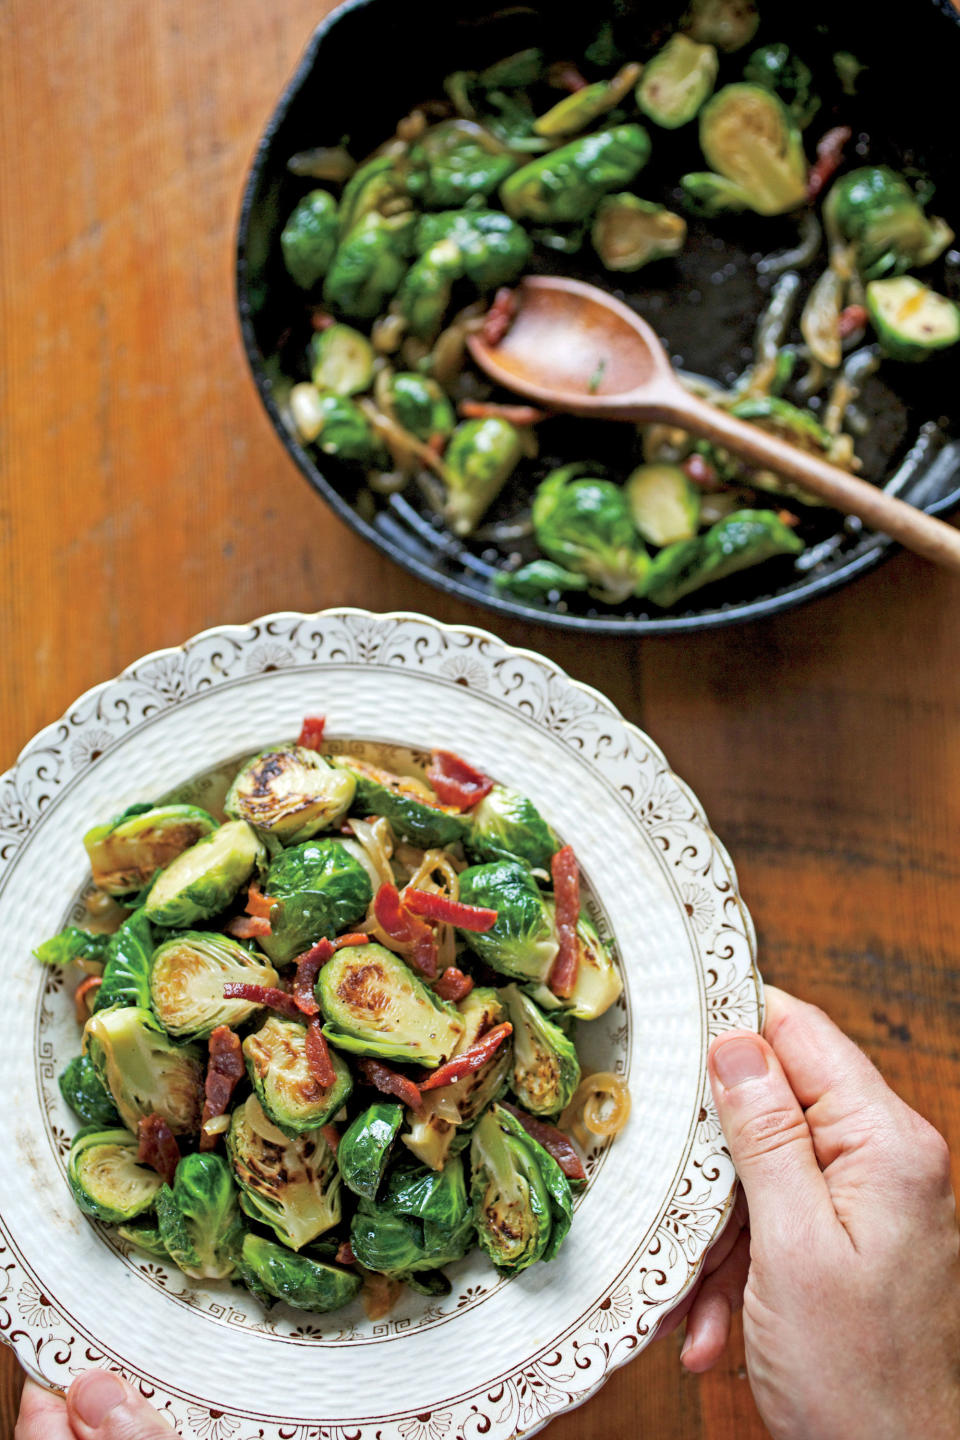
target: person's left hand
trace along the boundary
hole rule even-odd
[[[78,1377],[73,1383],[65,1399],[28,1381],[24,1387],[14,1440],[171,1440],[172,1428],[134,1389],[110,1371],[92,1370]]]

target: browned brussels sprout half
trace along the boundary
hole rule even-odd
[[[451,1056],[464,1029],[460,1015],[424,985],[402,959],[377,943],[342,948],[325,964],[318,979],[317,996],[326,1020],[323,1033],[340,1049],[384,1059],[418,1062],[432,1069]]]
[[[277,985],[277,971],[258,953],[253,953],[230,937],[212,932],[187,931],[178,934],[160,945],[154,953],[150,969],[149,986],[152,1009],[165,1030],[175,1038],[205,1039],[218,1026],[236,1027],[249,1019],[257,1007],[249,1001],[224,999],[224,984],[232,982],[269,986]]]
[[[88,1021],[84,1033],[84,1052],[92,1061],[99,1078],[109,1092],[124,1123],[131,1131],[136,1132],[139,1120],[153,1114],[162,1115],[175,1135],[197,1132],[200,1120],[200,1096],[203,1073],[201,1053],[196,1047],[173,1044],[148,1010],[128,1006],[96,1012]]]
[[[241,1205],[247,1216],[272,1229],[284,1245],[298,1251],[339,1222],[341,1215],[341,1181],[333,1152],[320,1130],[306,1132],[291,1139],[267,1119],[257,1098],[253,1095],[233,1111],[226,1144],[242,1194]]]
[[[242,1047],[253,1088],[268,1119],[287,1135],[294,1136],[323,1126],[345,1103],[353,1089],[349,1068],[335,1051],[329,1052],[336,1079],[330,1087],[320,1086],[313,1075],[306,1053],[306,1025],[271,1014],[259,1030],[245,1037]]]
[[[93,828],[84,835],[84,844],[90,861],[94,884],[110,895],[126,895],[139,891],[153,878],[154,874],[203,837],[216,829],[217,822],[205,810],[189,805],[142,806],[134,805],[110,822]]]
[[[675,255],[681,251],[685,243],[687,226],[683,218],[662,206],[626,192],[605,197],[600,203],[592,228],[592,238],[595,249],[606,268],[613,271],[632,272],[653,261]]]
[[[321,830],[333,828],[347,812],[354,797],[355,787],[350,778],[314,750],[295,745],[263,751],[240,770],[226,798],[225,807],[228,813],[275,837],[284,845],[294,845],[306,840]]]

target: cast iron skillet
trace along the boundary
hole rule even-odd
[[[548,55],[580,57],[605,12],[617,15],[618,34],[639,37],[630,57],[646,58],[659,25],[674,23],[682,6],[618,0],[570,6],[552,0],[500,8],[491,0],[349,0],[317,28],[259,143],[243,198],[237,243],[238,304],[243,337],[254,379],[277,433],[307,479],[347,523],[413,573],[442,589],[503,613],[571,629],[623,634],[681,632],[724,625],[776,613],[847,583],[891,554],[893,543],[827,511],[801,511],[805,555],[773,561],[694,594],[683,608],[662,613],[636,600],[610,609],[579,595],[543,608],[490,592],[489,577],[509,553],[536,554],[530,542],[457,541],[444,530],[411,484],[401,496],[373,497],[354,468],[325,456],[322,470],[282,423],[278,401],[291,381],[307,377],[303,358],[309,331],[303,296],[288,280],[280,258],[279,234],[294,203],[315,183],[292,176],[285,167],[292,153],[349,136],[352,153],[360,158],[392,134],[397,120],[421,99],[442,94],[442,76],[456,68],[476,68],[526,45],[540,43]],[[960,181],[954,159],[952,113],[960,51],[960,19],[948,0],[902,5],[902,25],[880,18],[872,0],[814,0],[802,7],[760,0],[762,24],[753,45],[782,40],[796,46],[818,78],[832,75],[831,54],[848,49],[867,65],[854,99],[822,86],[825,104],[807,132],[807,152],[830,124],[850,123],[856,142],[849,164],[888,163],[909,174],[929,173],[938,186],[930,212],[942,214],[960,231]],[[767,292],[755,272],[758,255],[796,242],[791,222],[739,216],[722,222],[692,222],[684,254],[631,276],[613,277],[599,266],[588,244],[576,257],[539,255],[532,268],[574,274],[611,289],[651,319],[682,367],[727,383],[742,369]],[[886,363],[863,392],[861,407],[871,418],[870,434],[857,442],[865,473],[936,515],[960,503],[960,435],[953,418],[958,365],[951,352],[922,366]],[[621,478],[629,467],[630,427],[557,419],[544,430],[537,478],[562,460],[599,459]],[[704,169],[693,125],[666,138],[651,125],[655,155],[633,188],[647,197],[667,199],[682,169]],[[960,301],[960,253],[955,248],[930,272],[935,286]],[[517,514],[525,499],[509,487],[487,522]],[[738,78],[748,49],[726,60],[718,84]],[[804,274],[810,285],[821,269],[820,261]]]

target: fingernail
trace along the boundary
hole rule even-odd
[[[713,1055],[714,1068],[719,1079],[725,1088],[732,1089],[746,1081],[764,1076],[768,1069],[766,1051],[758,1037],[741,1036],[725,1042],[716,1048]]]
[[[680,1356],[681,1360],[690,1348],[693,1341],[693,1335],[688,1331],[681,1349]]]
[[[72,1392],[73,1406],[79,1419],[93,1430],[102,1425],[107,1415],[125,1400],[126,1392],[122,1382],[113,1374],[103,1371],[93,1371],[83,1376],[76,1382]]]

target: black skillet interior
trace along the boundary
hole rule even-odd
[[[662,613],[634,601],[613,609],[578,596],[542,608],[490,593],[489,577],[510,556],[533,557],[532,542],[454,541],[413,487],[389,499],[372,494],[355,468],[325,457],[322,471],[281,420],[279,403],[290,382],[306,377],[304,354],[310,330],[303,294],[288,280],[280,258],[279,233],[291,208],[313,182],[291,176],[285,165],[292,153],[348,137],[352,153],[362,157],[394,132],[396,121],[421,99],[442,95],[442,77],[455,68],[475,68],[525,46],[539,43],[550,57],[581,57],[605,14],[611,15],[621,47],[631,58],[647,58],[664,26],[675,25],[680,6],[613,0],[587,5],[512,5],[491,13],[490,0],[352,0],[319,27],[262,137],[245,193],[238,236],[238,299],[245,344],[256,382],[279,435],[309,481],[347,522],[409,570],[443,589],[505,613],[560,626],[616,633],[683,631],[749,619],[779,611],[845,583],[889,554],[891,543],[828,511],[798,508],[807,551],[796,560],[779,559],[696,593],[678,611]],[[831,124],[850,124],[855,135],[847,163],[886,162],[910,176],[930,176],[938,187],[930,209],[960,227],[960,176],[954,159],[952,101],[960,60],[960,24],[948,0],[915,0],[903,6],[900,26],[880,17],[870,0],[819,0],[802,7],[760,0],[762,22],[753,45],[783,40],[793,45],[813,70],[824,104],[806,134],[807,150]],[[725,383],[742,370],[769,289],[755,267],[759,256],[796,243],[793,221],[752,216],[692,223],[684,253],[631,276],[610,277],[587,246],[573,258],[539,252],[533,268],[577,275],[614,291],[653,322],[681,367]],[[864,389],[860,406],[871,418],[870,432],[857,444],[865,475],[892,485],[905,498],[937,514],[960,502],[960,417],[954,415],[958,364],[951,353],[920,366],[886,362]],[[508,487],[487,522],[507,520],[527,508],[532,485],[557,462],[591,458],[621,478],[637,460],[633,427],[557,418],[541,434],[542,452],[528,488]],[[676,204],[676,179],[684,170],[704,168],[693,125],[678,132],[653,131],[654,155],[635,188],[645,196]],[[844,97],[831,60],[837,50],[851,50],[865,66],[855,98]],[[953,248],[930,273],[936,288],[960,301],[960,253]],[[718,85],[740,77],[747,50],[723,59]],[[822,269],[821,260],[804,274],[808,286]]]

